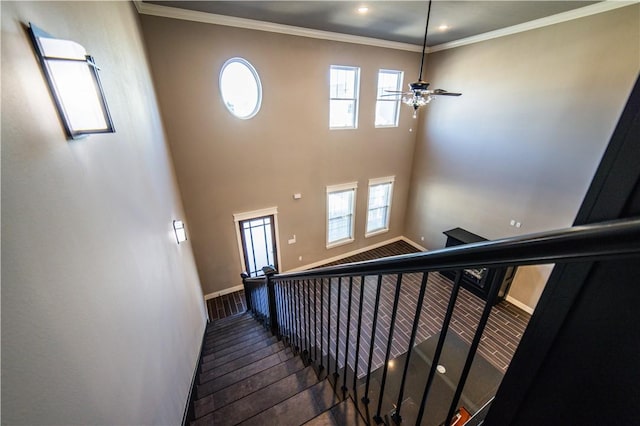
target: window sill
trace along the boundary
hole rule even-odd
[[[382,228],[384,229],[380,229],[365,233],[365,238],[373,237],[374,236],[385,233],[389,231],[389,228]]]
[[[344,245],[351,243],[352,243],[356,240],[353,238],[349,238],[351,239],[345,239],[333,242],[326,245],[326,248],[329,249]]]

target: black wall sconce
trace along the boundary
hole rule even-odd
[[[76,42],[56,38],[46,33],[34,25],[30,23],[28,31],[44,73],[68,138],[75,139],[91,134],[100,133],[111,133],[115,131],[108,109],[98,74],[98,69],[92,57],[86,54],[85,48]]]

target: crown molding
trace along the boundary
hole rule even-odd
[[[176,8],[155,4],[145,3],[139,0],[132,1],[140,14],[184,20],[226,26],[326,40],[415,52],[421,52],[423,46],[332,32],[234,17]],[[515,34],[581,18],[640,3],[640,0],[605,0],[595,4],[520,24],[430,47],[427,47],[427,54],[463,46]]]
[[[134,4],[137,10],[141,14],[199,22],[233,27],[312,38],[392,49],[416,52],[422,52],[422,46],[371,38],[305,28],[235,17],[220,15],[197,11],[188,10],[153,4],[146,3],[136,0]]]
[[[427,53],[431,53],[472,44],[497,38],[519,33],[544,27],[585,17],[640,3],[640,0],[625,1],[617,0],[606,0],[601,2],[580,8],[516,25],[501,29],[438,45],[427,48]]]

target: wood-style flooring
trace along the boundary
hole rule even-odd
[[[506,370],[530,318],[529,314],[502,300],[493,309],[479,347],[478,353],[502,372]],[[421,310],[416,345],[439,333],[452,288],[452,281],[438,273],[429,273],[425,300]],[[391,357],[396,357],[407,351],[422,274],[405,274],[402,278],[398,307],[391,345]],[[372,370],[383,364],[392,316],[393,300],[397,282],[397,275],[383,277],[374,346]],[[485,303],[466,290],[461,288],[450,327],[465,342],[470,343]],[[332,347],[331,352],[335,354],[338,302],[337,280],[333,280],[331,286],[331,333],[325,328],[322,333],[314,324],[319,319],[311,314],[307,323],[311,328],[311,340],[325,348]],[[366,354],[370,345],[377,278],[372,276],[365,279],[365,284],[361,338],[361,354]],[[207,306],[212,320],[226,317],[245,310],[243,291],[208,300]],[[417,252],[416,248],[401,240],[327,265],[346,263]],[[340,295],[339,360],[344,359],[348,306],[349,287],[347,282]],[[360,290],[360,278],[354,278],[351,287],[352,303],[351,307],[350,342],[354,342],[358,325],[357,318]],[[329,281],[323,280],[322,285],[316,283],[315,294],[311,286],[311,300],[320,300],[321,287],[324,295],[325,305],[323,310],[326,319],[328,312],[327,297],[329,293]],[[367,362],[362,355],[358,365],[358,375],[366,373]],[[353,367],[355,363],[354,351],[350,350],[348,363]],[[320,345],[320,334],[324,342]]]

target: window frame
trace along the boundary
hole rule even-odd
[[[385,177],[369,179],[368,190],[365,235],[366,238],[381,234],[389,231],[389,228],[391,212],[393,196],[393,189],[395,180],[395,176],[388,176]],[[386,184],[390,185],[386,207],[387,210],[386,214],[384,227],[371,230],[369,230],[369,214],[371,210],[371,188],[377,186]]]
[[[218,77],[218,89],[220,93],[220,97],[225,108],[233,117],[242,120],[249,120],[256,116],[260,110],[262,105],[263,92],[262,83],[256,68],[247,60],[241,57],[232,57],[225,61],[221,67]],[[252,112],[245,116],[240,116],[227,105],[227,100],[225,99],[223,87],[223,74],[227,67],[234,63],[238,63],[246,67],[251,73],[255,81],[257,92],[257,97],[256,104]]]
[[[326,247],[327,249],[351,243],[355,241],[355,221],[357,197],[357,190],[358,182],[351,182],[335,185],[326,186]],[[353,191],[353,198],[351,214],[350,233],[349,237],[331,241],[329,239],[329,231],[330,227],[329,222],[332,218],[330,216],[330,194],[346,192],[348,191]]]
[[[376,101],[374,123],[375,128],[392,128],[399,127],[400,103],[401,99],[400,95],[396,97],[390,96],[383,98],[380,95],[380,74],[385,73],[390,74],[392,73],[398,75],[399,78],[395,90],[397,91],[401,91],[404,77],[404,72],[399,70],[379,69],[378,72],[378,77],[376,89]],[[378,115],[377,113],[378,109],[379,102],[395,102],[395,116],[393,125],[384,125],[376,123]]]
[[[343,65],[330,65],[329,74],[329,130],[344,130],[357,129],[358,127],[360,79],[360,67]],[[351,70],[355,71],[354,80],[354,98],[346,97],[331,97],[331,71],[334,69]],[[349,100],[354,102],[354,107],[353,122],[351,126],[331,126],[331,105],[333,100]]]

